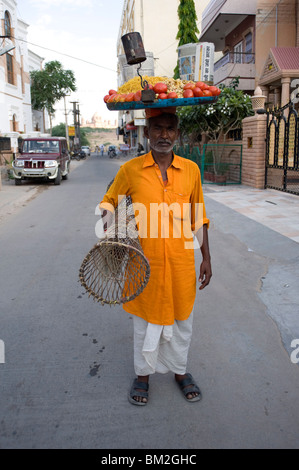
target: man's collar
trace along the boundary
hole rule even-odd
[[[156,163],[155,162],[152,155],[151,151],[145,155],[144,159],[143,168],[147,167],[152,166]]]
[[[178,156],[174,154],[174,157],[172,163],[173,166],[178,169],[182,169],[183,168],[179,156]]]
[[[155,165],[155,163],[151,150],[150,152],[146,154],[144,159],[143,168],[149,167]],[[172,165],[176,168],[178,169],[182,169],[182,166],[179,158],[177,155],[173,154],[174,156],[173,160],[170,166]]]

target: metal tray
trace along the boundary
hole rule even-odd
[[[219,96],[213,96],[211,97],[200,97],[171,99],[159,100],[154,101],[156,102],[146,104],[141,101],[108,103],[106,103],[108,109],[112,111],[141,109],[154,108],[176,107],[183,106],[190,106],[201,105],[212,104],[216,102]]]

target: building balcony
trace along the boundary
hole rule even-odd
[[[214,64],[214,84],[218,86],[222,83],[228,85],[234,77],[240,77],[239,85],[238,89],[249,92],[255,90],[255,77],[256,73],[255,64],[255,54],[251,53],[229,52]]]
[[[201,35],[199,39],[200,42],[211,42],[215,44],[215,51],[222,51],[225,46],[225,37],[235,29],[250,15],[256,15],[257,0],[212,0],[204,11],[202,16]]]

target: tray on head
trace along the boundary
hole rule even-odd
[[[152,108],[162,108],[171,107],[188,106],[203,105],[212,104],[216,102],[219,96],[208,96],[206,97],[202,97],[182,98],[172,99],[158,100],[154,102],[145,104],[141,101],[124,102],[106,103],[108,109],[112,111],[125,110],[143,109]]]

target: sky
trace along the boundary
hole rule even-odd
[[[111,88],[117,88],[117,77],[116,73],[117,61],[116,45],[123,8],[124,0],[18,0],[17,5],[18,17],[28,24],[28,48],[45,59],[43,64],[53,60],[58,60],[62,64],[64,69],[72,70],[75,74],[77,91],[66,98],[68,117],[68,124],[73,124],[71,101],[78,101],[82,118],[89,121],[96,112],[104,119],[113,121],[117,119],[117,114],[107,110],[103,98]],[[65,122],[63,102],[59,102],[56,107],[54,125]]]

